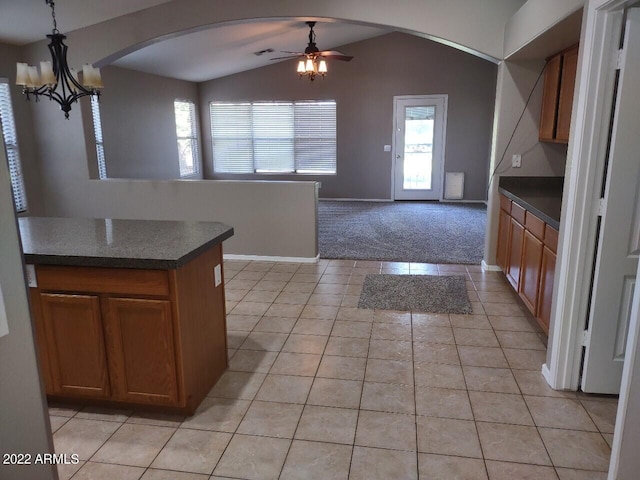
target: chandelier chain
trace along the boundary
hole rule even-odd
[[[57,28],[57,22],[55,14],[55,5],[53,0],[45,0],[46,4],[51,7],[51,12],[53,23],[53,28],[54,26],[52,33],[56,34],[60,33],[58,29]]]

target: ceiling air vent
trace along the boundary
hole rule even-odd
[[[268,53],[273,53],[275,49],[269,48],[265,49],[260,51],[254,52],[254,55],[259,56],[261,56]]]

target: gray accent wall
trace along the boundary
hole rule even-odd
[[[292,60],[214,80],[200,84],[200,108],[205,168],[205,178],[224,179],[265,179],[262,175],[219,175],[213,173],[209,110],[210,101],[335,99],[337,103],[338,144],[336,176],[310,176],[274,175],[267,178],[282,180],[314,180],[322,182],[320,196],[324,198],[391,199],[392,154],[382,150],[385,144],[392,144],[393,126],[393,97],[400,95],[448,94],[448,119],[444,172],[466,172],[464,200],[485,200],[490,155],[497,68],[495,64],[447,46],[414,36],[398,32],[340,47],[340,50],[355,57],[350,63],[329,61],[329,72],[326,78],[311,83],[308,79],[299,79],[295,73],[296,62]]]
[[[180,178],[174,109],[174,99],[192,100],[198,105],[197,84],[190,82],[110,66],[102,69],[103,81],[106,86],[100,104],[108,178],[176,179]],[[93,138],[88,138],[87,143],[94,145]],[[93,130],[89,129],[87,135],[93,135]]]
[[[22,87],[15,85],[16,62],[27,60],[22,56],[20,47],[0,43],[0,77],[8,78],[10,87],[12,104],[18,138],[18,142],[21,158],[21,162],[29,214],[42,214],[41,201],[42,192],[40,172],[38,162],[40,156],[37,144],[34,140],[33,129],[33,110],[41,106],[32,101],[27,101],[22,94]]]

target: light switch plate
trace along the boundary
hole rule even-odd
[[[35,270],[35,266],[31,264],[27,264],[26,267],[26,273],[27,277],[28,285],[31,288],[37,288],[38,284],[37,283],[37,279]]]
[[[214,286],[217,287],[221,284],[222,278],[221,267],[220,263],[214,267]]]
[[[390,152],[391,150],[391,145],[384,145],[384,152]]]

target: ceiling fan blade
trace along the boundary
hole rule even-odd
[[[321,51],[323,52],[319,52],[319,55],[326,58],[329,58],[342,61],[350,61],[355,57],[346,55],[344,53],[337,51]]]
[[[280,51],[280,53],[285,53],[295,55],[305,55],[305,53],[303,52],[284,51]]]
[[[289,55],[291,56],[278,57],[272,58],[269,60],[273,60],[290,59],[294,59],[300,57],[300,55]]]

